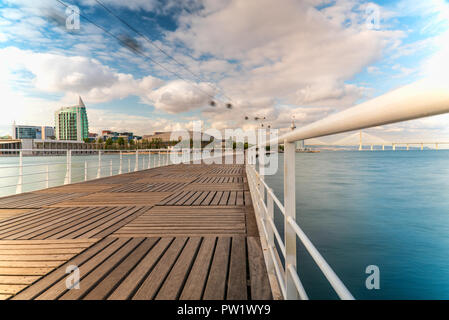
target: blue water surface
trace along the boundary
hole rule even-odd
[[[372,152],[346,151],[296,154],[296,202],[298,223],[342,280],[357,299],[449,299],[449,150],[408,151],[378,151]],[[298,270],[309,297],[313,299],[331,299],[338,298],[302,245],[298,245]],[[275,175],[266,177],[267,182],[279,198],[283,200],[283,158],[280,154],[279,172]],[[377,265],[380,270],[380,290],[368,290],[364,284],[368,275],[364,272],[368,265]],[[278,225],[283,231],[283,221],[278,211],[275,218]]]

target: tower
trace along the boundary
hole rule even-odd
[[[59,140],[68,140],[81,141],[86,138],[88,138],[88,119],[85,105],[81,97],[79,97],[78,105],[73,106],[69,107],[63,107],[55,112],[55,118],[56,138]]]

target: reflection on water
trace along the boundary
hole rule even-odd
[[[324,152],[313,154],[296,154],[296,199],[298,223],[357,299],[449,299],[449,151],[403,151],[367,152],[349,151],[345,152]],[[301,278],[310,298],[337,298],[303,247],[299,246],[298,266]],[[365,268],[369,265],[377,265],[380,269],[380,290],[366,290],[365,285]],[[280,158],[280,170],[277,175],[265,178],[278,197],[283,198],[283,166]],[[277,224],[282,228],[282,221],[277,213]]]

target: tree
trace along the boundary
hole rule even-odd
[[[90,139],[89,138],[85,138],[82,140],[86,143],[90,143]]]
[[[112,138],[108,138],[105,143],[106,146],[108,147],[112,146],[113,142]]]
[[[103,143],[103,139],[102,138],[98,138],[97,143],[102,144]]]
[[[125,145],[125,141],[123,137],[119,137],[117,140],[117,144],[121,147]]]

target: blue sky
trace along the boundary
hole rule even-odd
[[[53,125],[53,111],[59,107],[76,103],[80,94],[87,105],[91,131],[96,132],[105,129],[133,131],[139,134],[190,127],[192,120],[203,120],[205,126],[219,129],[230,126],[247,128],[257,125],[254,121],[244,120],[245,116],[264,116],[273,127],[286,128],[294,115],[298,126],[305,124],[433,74],[433,69],[448,68],[441,65],[441,55],[447,51],[449,4],[446,0],[422,1],[358,1],[284,0],[282,7],[272,0],[188,0],[184,1],[130,0],[100,0],[104,5],[144,35],[146,40],[122,24],[94,0],[64,1],[68,5],[76,5],[81,11],[80,30],[67,30],[65,7],[55,0],[34,1],[30,0],[0,0],[0,92],[11,108],[0,118],[0,135],[9,133],[12,122],[41,125]],[[449,138],[448,117],[440,116],[434,118],[374,129],[375,135],[396,138],[429,137],[445,135]],[[117,40],[88,22],[84,16],[116,36],[135,44],[144,57],[120,45]],[[182,67],[162,53],[159,48],[180,62]],[[182,79],[156,65],[153,61],[179,75]],[[215,108],[208,106],[212,96],[217,103]],[[225,104],[231,100],[233,110],[226,109]]]

